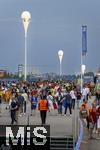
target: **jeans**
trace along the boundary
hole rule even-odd
[[[68,113],[67,112],[67,108],[69,108],[69,113],[72,114],[71,105],[69,104],[67,104],[65,108],[65,113],[64,114]]]
[[[80,100],[78,98],[77,103],[77,109],[79,109],[80,105]]]
[[[75,99],[72,99],[72,107],[74,110],[75,106]]]
[[[62,114],[62,104],[59,104],[58,107],[58,113],[61,114]]]

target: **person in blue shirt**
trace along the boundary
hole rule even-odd
[[[32,117],[33,113],[34,110],[34,115],[37,107],[37,96],[36,95],[32,95],[31,98],[31,115]]]

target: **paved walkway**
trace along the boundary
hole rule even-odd
[[[86,128],[84,128],[84,138],[81,145],[80,150],[100,150],[100,140],[97,140],[96,137],[97,139],[97,135],[95,134],[93,134],[93,136],[95,139],[90,140],[89,139],[88,132]]]
[[[72,135],[72,120],[74,116],[73,117],[74,113],[73,111],[73,115],[70,116],[69,113],[69,109],[68,111],[68,115],[66,116],[58,114],[57,110],[55,111],[56,110],[52,110],[52,112],[48,112],[47,115],[47,119],[46,124],[49,125],[50,125],[50,135],[53,136],[61,136],[63,137],[68,135]],[[35,115],[31,116],[30,115],[30,107],[31,109],[30,103],[28,103],[27,108],[27,113],[21,117],[19,117],[19,119],[18,124],[21,125],[27,125],[28,123],[28,115],[29,117],[29,125],[40,125],[41,123],[40,114],[38,110],[37,110]],[[10,125],[11,121],[10,115],[10,111],[5,109],[6,105],[4,104],[2,104],[2,111],[1,109],[2,113],[0,115],[0,125]]]
[[[69,136],[73,134],[72,128],[73,122],[72,123],[73,119],[74,115],[75,115],[75,111],[74,110],[72,116],[68,115],[66,116],[62,115],[64,116],[58,115],[58,112],[53,110],[53,112],[52,110],[49,114],[49,111],[47,115],[47,119],[46,123],[50,125],[50,135],[53,136],[59,136],[64,137],[69,135]],[[32,125],[39,125],[41,124],[40,115],[38,109],[35,116],[30,116],[30,109],[31,107],[29,102],[27,106],[27,111],[26,115],[24,115],[21,117],[19,117],[19,125],[27,125],[28,121],[28,114],[29,116],[29,124]],[[80,150],[99,150],[100,148],[100,140],[88,140],[88,134],[86,128],[85,130],[85,136],[81,146]],[[10,111],[5,109],[6,105],[4,104],[2,104],[2,113],[0,115],[0,125],[10,125],[11,121],[10,116]],[[91,106],[91,104],[93,101],[93,99],[89,101],[89,106]],[[68,113],[69,115],[69,110],[68,109]],[[78,115],[78,112],[77,113]]]

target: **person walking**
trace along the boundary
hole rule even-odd
[[[69,112],[71,116],[72,112],[72,108],[71,106],[72,100],[72,98],[68,89],[65,97],[64,100],[63,98],[65,110],[64,114],[65,116],[67,112],[67,108],[69,108]]]
[[[48,92],[47,98],[49,105],[49,113],[53,108],[53,95],[52,97],[51,92]]]
[[[23,107],[24,105],[23,111],[24,116],[26,113],[26,107],[28,100],[28,95],[24,89],[22,95],[24,98]]]
[[[49,107],[48,100],[46,99],[46,95],[41,96],[41,100],[40,98],[38,105],[40,112],[40,114],[42,125],[46,123],[46,119],[47,111]]]
[[[81,93],[79,89],[76,94],[77,100],[77,109],[81,108],[80,107],[81,97]]]
[[[37,106],[37,97],[35,93],[31,96],[31,117],[33,114],[33,110],[34,112],[34,116],[35,114],[35,113]]]
[[[19,115],[21,118],[23,111],[24,98],[21,94],[22,94],[20,90],[16,97],[18,101],[19,105]]]
[[[95,128],[95,133],[97,129],[97,112],[96,107],[94,103],[92,103],[92,107],[89,111],[89,127],[90,135],[90,139],[94,138],[93,137],[93,131]]]
[[[10,100],[9,104],[11,112],[11,125],[13,125],[14,121],[17,123],[16,116],[16,110],[18,106],[17,105],[16,100],[14,94]]]
[[[82,91],[82,97],[83,101],[86,100],[87,100],[87,92],[84,84]]]
[[[62,105],[63,95],[60,88],[59,88],[55,96],[56,102],[57,100],[58,108],[58,114],[62,114]]]
[[[0,114],[1,112],[1,105],[2,101],[1,94],[0,96]]]
[[[100,105],[100,89],[97,89],[95,95],[97,103]]]
[[[5,97],[6,105],[6,109],[8,109],[8,105],[10,100],[11,94],[10,88],[7,88],[5,92]]]
[[[97,109],[97,129],[98,135],[97,139],[99,139],[100,141],[100,105],[99,103],[96,109]]]
[[[83,107],[84,107],[87,113],[87,114],[86,117],[87,115],[86,119],[87,125],[87,129],[89,129],[89,109],[88,102],[84,99],[82,104],[80,106],[80,113]],[[82,111],[82,113],[83,113],[83,112]],[[85,112],[84,111],[84,113],[85,113]]]
[[[80,118],[82,119],[83,123],[83,125],[85,125],[85,121],[87,121],[88,113],[86,107],[85,109],[85,104],[82,104],[79,112]]]
[[[75,90],[74,87],[70,92],[70,94],[72,98],[72,109],[75,109],[75,103],[76,99]]]

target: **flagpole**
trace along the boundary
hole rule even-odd
[[[86,56],[87,50],[87,26],[85,25],[86,26],[82,26],[82,44],[81,57],[81,94],[83,90],[83,69],[82,71],[83,67],[82,69],[83,63],[83,56]]]
[[[83,58],[83,25],[82,27],[82,44],[81,57],[81,94],[83,90],[83,81],[82,70]]]
[[[83,59],[82,50],[81,53],[81,94],[83,90],[83,78],[82,71]]]

